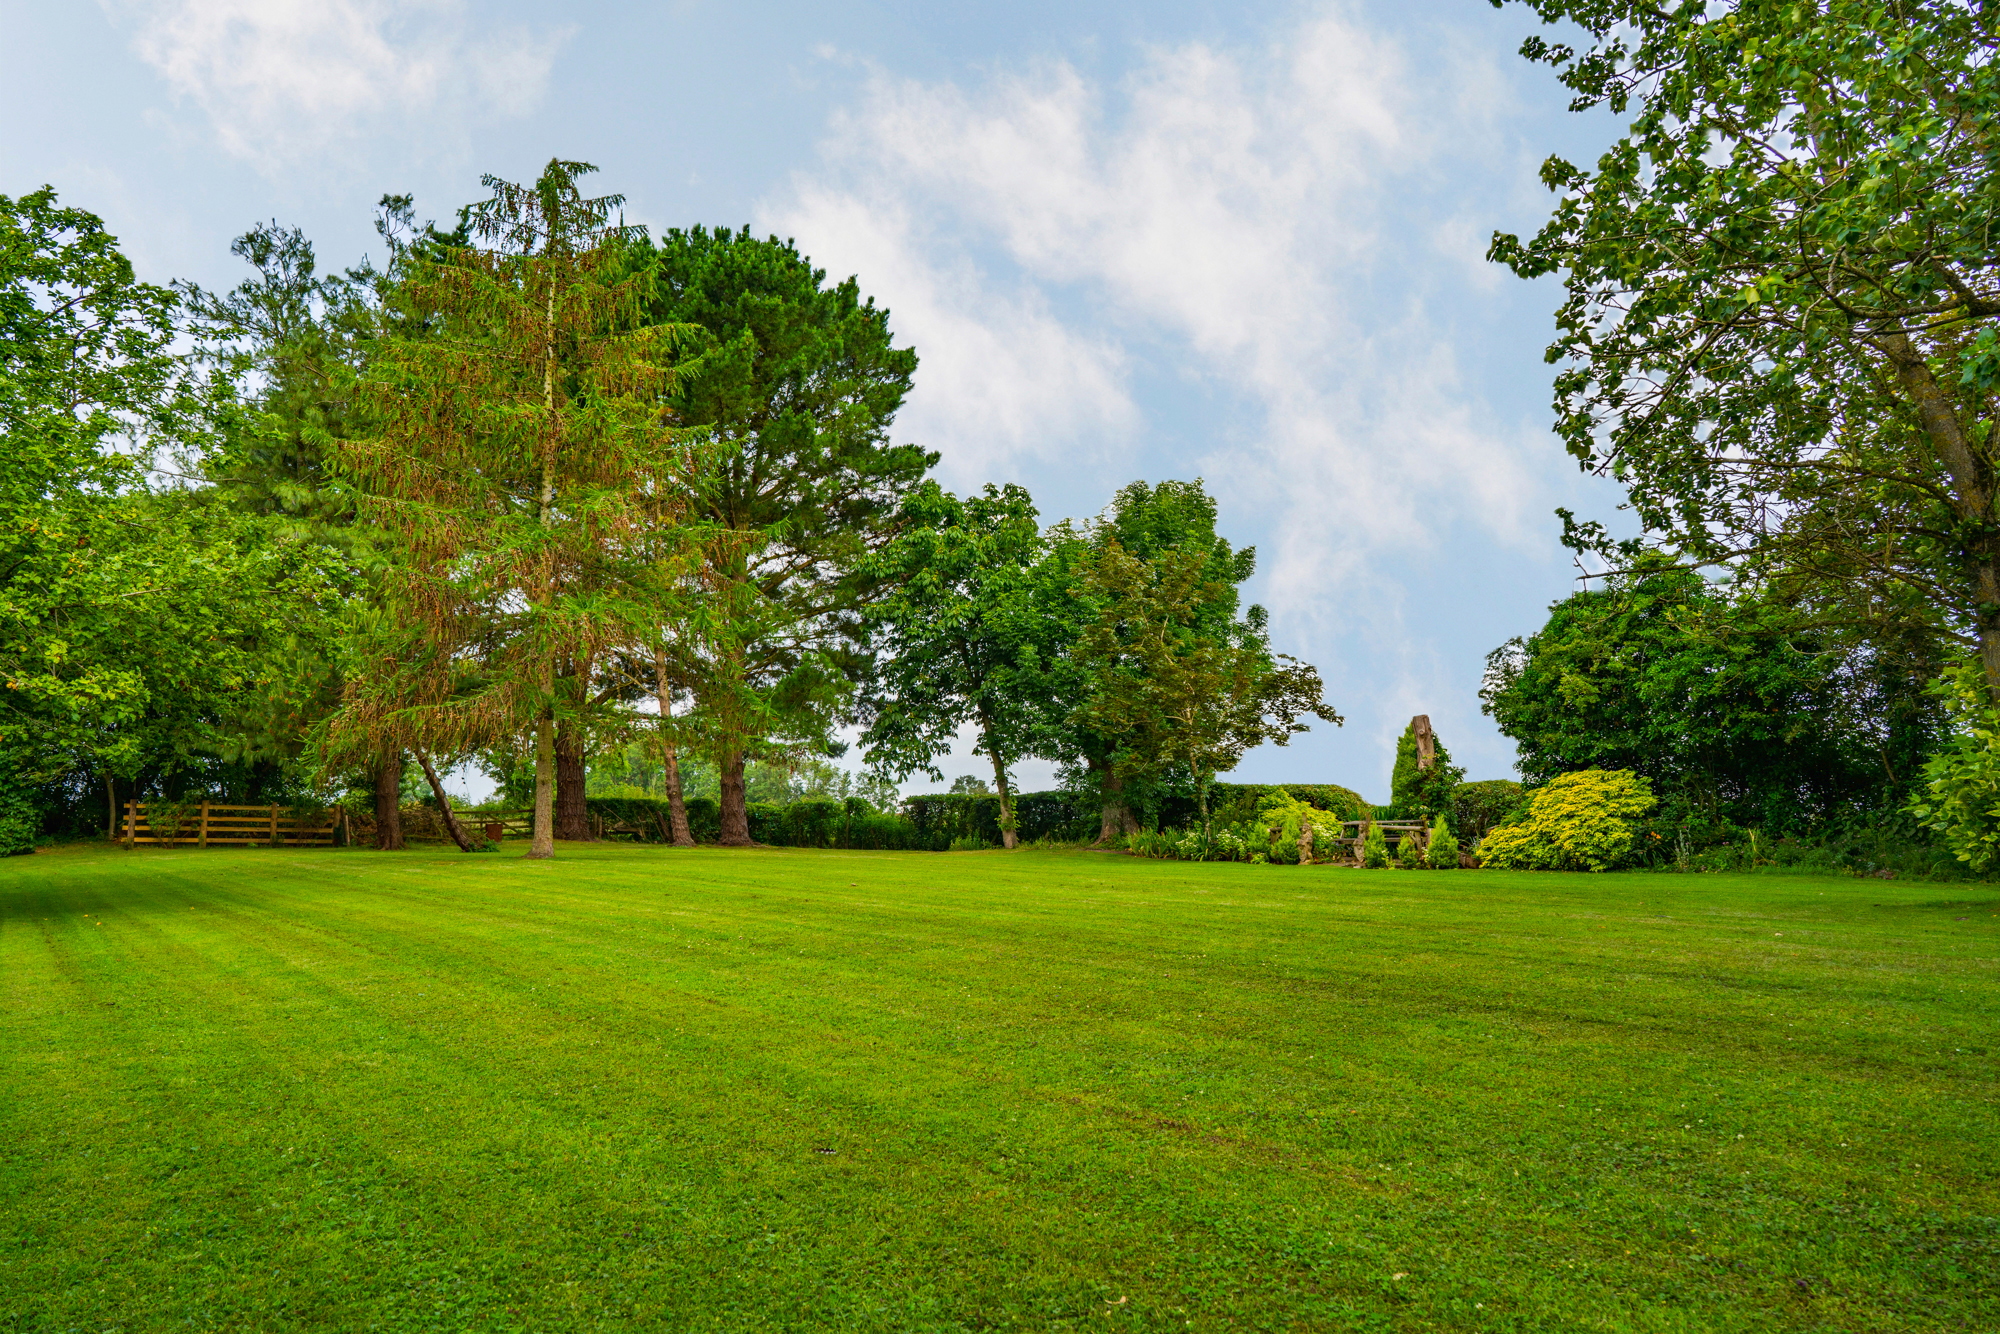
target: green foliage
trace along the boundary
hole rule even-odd
[[[1526,790],[1521,783],[1511,780],[1482,780],[1457,784],[1452,793],[1452,825],[1459,839],[1467,846],[1475,846],[1492,827],[1509,821],[1524,802]]]
[[[1363,867],[1371,869],[1382,869],[1388,867],[1390,860],[1390,854],[1385,832],[1380,825],[1370,825],[1363,840]]]
[[[0,782],[0,857],[32,853],[42,832],[43,819],[38,804],[31,793],[9,783]]]
[[[920,832],[945,839],[974,838],[997,845],[1003,841],[999,823],[1000,805],[996,794],[921,794],[903,799],[900,807]],[[1071,841],[1089,836],[1096,829],[1097,811],[1090,799],[1064,791],[1013,794],[1017,839]]]
[[[1958,0],[1654,5],[1635,0],[1526,0],[1557,33],[1528,40],[1522,53],[1549,66],[1574,95],[1573,110],[1606,108],[1625,128],[1591,170],[1551,157],[1541,177],[1562,198],[1532,241],[1496,234],[1490,253],[1525,278],[1559,275],[1566,292],[1550,348],[1558,431],[1582,466],[1616,477],[1647,534],[1683,559],[1728,565],[1749,581],[1773,581],[1825,623],[1863,626],[1879,652],[1960,635],[1979,641],[1990,686],[2000,685],[2000,541],[1995,538],[1995,389],[2000,386],[2000,287],[1995,287],[1992,125],[2000,115],[1992,14]],[[1565,515],[1568,542],[1628,567],[1635,549]]]
[[[1032,573],[1034,612],[1068,651],[1023,666],[1017,680],[1037,727],[1037,752],[1061,764],[1065,783],[1100,796],[1103,834],[1122,837],[1163,786],[1186,783],[1198,809],[1204,783],[1234,764],[1235,742],[1256,730],[1289,736],[1307,702],[1322,709],[1311,670],[1270,654],[1266,638],[1267,615],[1261,607],[1242,608],[1238,586],[1255,572],[1255,551],[1237,551],[1215,532],[1216,506],[1199,481],[1134,482],[1119,491],[1105,513],[1086,525],[1058,524],[1045,535],[1046,553]],[[1219,702],[1215,716],[1195,718],[1189,702],[1204,695]]]
[[[1453,794],[1464,774],[1463,768],[1450,763],[1450,755],[1441,738],[1433,734],[1434,759],[1430,768],[1419,768],[1419,745],[1413,724],[1405,728],[1398,742],[1391,783],[1391,807],[1399,818],[1426,817],[1451,810]]]
[[[950,845],[953,835],[939,830],[922,828],[905,816],[877,810],[863,800],[851,797],[844,800],[813,798],[783,802],[749,802],[746,808],[753,842],[770,846],[886,850],[941,851]],[[670,842],[667,800],[653,796],[588,797],[585,804],[592,817],[639,826],[643,842]],[[690,830],[698,842],[714,843],[720,834],[720,806],[714,798],[698,797],[685,801]]]
[[[1633,860],[1634,822],[1649,813],[1657,803],[1646,779],[1628,770],[1586,770],[1557,776],[1531,795],[1521,821],[1492,830],[1478,848],[1482,866],[1527,870],[1606,871]]]
[[[968,774],[959,776],[952,781],[948,792],[955,795],[990,795],[992,790],[989,784],[981,776]]]
[[[638,324],[648,284],[620,270],[628,229],[614,219],[623,197],[585,198],[577,187],[590,165],[553,159],[529,187],[486,177],[492,196],[467,212],[476,241],[415,260],[395,290],[404,336],[387,339],[370,360],[363,389],[371,417],[369,435],[341,441],[337,456],[365,522],[378,526],[388,562],[382,579],[386,613],[369,629],[328,734],[330,755],[348,760],[407,745],[460,753],[531,733],[535,736],[537,805],[545,817],[553,804],[557,713],[569,727],[584,721],[580,665],[678,616],[686,599],[686,579],[651,579],[661,543],[685,528],[687,492],[702,474],[710,453],[659,411],[685,330]],[[538,818],[531,857],[551,856],[553,821]]]
[[[1452,832],[1444,815],[1439,813],[1430,833],[1426,854],[1427,863],[1431,869],[1457,869],[1459,865],[1460,844]]]
[[[1259,800],[1253,826],[1263,831],[1270,844],[1273,858],[1297,862],[1299,854],[1299,840],[1303,829],[1310,825],[1314,832],[1314,856],[1324,855],[1332,839],[1342,835],[1341,816],[1312,806],[1281,790],[1268,792]]]
[[[165,452],[169,467],[200,451],[207,439],[206,405],[185,360],[174,353],[175,294],[139,282],[99,220],[43,190],[16,200],[0,196],[0,681],[0,766],[39,792],[85,776],[178,795],[194,773],[262,765],[264,781],[296,756],[310,704],[340,653],[333,632],[346,582],[326,552],[196,490],[148,491],[143,466]]]
[[[1309,730],[1299,719],[1310,714],[1339,726],[1340,718],[1325,702],[1317,670],[1270,649],[1263,610],[1253,606],[1241,620],[1234,618],[1235,587],[1252,569],[1253,550],[1232,556],[1226,542],[1180,542],[1149,555],[1142,548],[1157,537],[1153,526],[1135,523],[1148,507],[1139,506],[1101,526],[1097,548],[1076,566],[1084,600],[1098,615],[1085,623],[1072,651],[1088,686],[1073,715],[1090,735],[1119,739],[1111,760],[1124,775],[1150,779],[1176,768],[1192,776],[1205,817],[1208,787],[1214,775],[1233,769],[1247,749],[1266,742],[1285,746],[1292,735]],[[1130,551],[1118,537],[1122,523],[1143,545]],[[1212,529],[1213,506],[1195,485],[1191,494],[1206,503],[1204,523]]]
[[[1545,627],[1490,654],[1482,700],[1502,732],[1518,742],[1518,770],[1533,785],[1574,769],[1628,769],[1646,777],[1665,806],[1662,818],[1702,841],[1725,824],[1795,831],[1850,812],[1892,804],[1938,736],[1937,712],[1902,678],[1902,666],[1879,655],[1852,662],[1801,626],[1797,611],[1749,590],[1718,589],[1689,571],[1657,568],[1556,603]]]
[[[928,481],[902,504],[899,535],[864,563],[865,576],[885,589],[866,617],[878,654],[878,668],[861,693],[860,714],[868,724],[860,740],[871,765],[902,778],[919,771],[941,780],[935,761],[949,751],[961,726],[972,725],[979,735],[974,752],[994,757],[1000,776],[1003,833],[1014,829],[1008,770],[1037,745],[1036,664],[1062,652],[1065,646],[1051,635],[1061,624],[1036,615],[1032,568],[1043,552],[1036,511],[1024,488],[987,486],[981,494],[960,499]]]
[[[1935,831],[1951,854],[1976,873],[1991,871],[2000,859],[2000,709],[1987,687],[1983,667],[1976,658],[1968,657],[1955,664],[1938,683],[1935,692],[1945,709],[1951,730],[1946,745],[1924,765],[1922,787],[1908,809],[1926,828]]]
[[[1370,816],[1371,808],[1358,793],[1337,784],[1218,784],[1212,787],[1213,815],[1218,824],[1242,824],[1251,821],[1265,801],[1274,796],[1281,796],[1301,805],[1322,811],[1340,821],[1362,820]],[[1162,804],[1160,819],[1161,825],[1199,822],[1191,798],[1177,797]]]
[[[1206,834],[1198,827],[1176,830],[1137,830],[1125,836],[1124,847],[1137,856],[1167,860],[1235,862],[1265,864],[1268,860],[1268,845],[1265,831],[1249,828],[1216,825]]]
[[[1395,852],[1395,863],[1403,869],[1420,869],[1424,864],[1424,855],[1418,840],[1414,834],[1406,833],[1398,841]]]
[[[853,277],[833,283],[788,241],[698,227],[632,245],[628,262],[654,279],[646,317],[655,324],[692,326],[702,331],[704,350],[671,387],[666,400],[674,419],[698,429],[721,450],[721,463],[694,493],[694,520],[706,530],[700,576],[708,604],[677,638],[674,672],[704,709],[705,746],[725,771],[752,757],[828,749],[838,708],[867,666],[861,613],[886,590],[863,569],[868,551],[888,534],[900,501],[917,488],[936,454],[889,439],[918,360],[913,350],[893,346],[887,311],[862,296]]]

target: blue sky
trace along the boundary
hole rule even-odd
[[[1095,514],[1127,480],[1202,476],[1220,502],[1223,533],[1260,553],[1251,595],[1271,609],[1276,646],[1318,665],[1345,723],[1252,754],[1236,773],[1244,781],[1340,781],[1384,801],[1396,734],[1423,711],[1473,778],[1510,776],[1514,749],[1480,714],[1476,694],[1486,652],[1536,625],[1575,579],[1552,509],[1611,517],[1617,490],[1579,474],[1548,432],[1552,282],[1526,284],[1480,259],[1491,231],[1533,229],[1551,202],[1535,172],[1549,152],[1592,158],[1613,132],[1607,119],[1569,115],[1561,88],[1514,54],[1531,16],[1476,1],[1245,6],[1201,3],[777,3],[538,6],[427,0],[129,0],[57,5],[0,0],[0,194],[53,184],[67,201],[103,214],[145,277],[230,285],[242,276],[228,243],[264,217],[303,227],[332,266],[370,249],[372,204],[384,192],[414,192],[426,217],[479,197],[482,172],[529,180],[552,154],[592,161],[638,223],[744,225],[790,237],[837,277],[855,273],[923,361],[897,434],[943,451],[938,475],[954,489],[1014,480],[1033,491],[1046,519]],[[968,755],[946,773],[986,771]]]

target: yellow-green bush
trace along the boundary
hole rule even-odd
[[[1272,845],[1277,849],[1287,849],[1295,860],[1301,828],[1310,823],[1314,831],[1314,854],[1316,858],[1328,855],[1332,840],[1342,835],[1341,816],[1316,808],[1281,791],[1267,793],[1257,804],[1256,825],[1268,834],[1271,829],[1279,830]]]
[[[1649,813],[1656,803],[1647,781],[1629,770],[1588,770],[1558,776],[1531,795],[1520,821],[1491,830],[1477,848],[1482,865],[1495,868],[1578,871],[1604,871],[1621,864],[1630,854],[1635,832],[1630,821]]]

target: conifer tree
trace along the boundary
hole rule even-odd
[[[378,431],[343,448],[344,464],[362,492],[362,513],[383,530],[396,558],[388,579],[389,604],[409,637],[409,654],[351,685],[335,734],[398,735],[450,752],[530,732],[535,752],[535,830],[529,857],[552,856],[557,710],[573,714],[579,701],[558,695],[560,673],[633,638],[662,617],[653,597],[636,596],[631,564],[665,505],[688,493],[694,449],[670,424],[661,396],[671,388],[675,327],[640,323],[648,274],[630,271],[622,253],[634,230],[612,220],[623,197],[584,198],[575,184],[590,165],[553,159],[532,186],[484,177],[492,197],[468,211],[473,244],[418,261],[397,294],[412,329],[386,346],[369,373]]]

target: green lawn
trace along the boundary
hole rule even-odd
[[[554,864],[449,852],[73,850],[0,862],[0,1330],[1401,1329],[1805,1330],[2000,1329],[2000,902],[1990,888],[1824,878],[1417,873],[1162,863],[1074,851],[944,855],[565,846]]]

